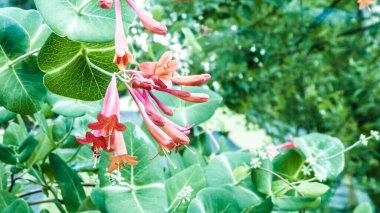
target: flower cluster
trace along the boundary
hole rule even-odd
[[[160,147],[166,153],[170,153],[174,148],[177,151],[180,146],[188,144],[190,140],[188,136],[192,127],[192,125],[184,127],[179,126],[162,115],[158,109],[158,108],[164,113],[169,116],[173,116],[173,110],[168,107],[157,98],[152,91],[164,92],[189,102],[200,103],[208,101],[209,97],[207,94],[201,93],[191,93],[187,91],[171,88],[173,84],[185,86],[194,86],[202,84],[208,81],[212,77],[208,74],[205,74],[189,76],[182,76],[175,71],[179,68],[179,62],[173,59],[172,61],[173,53],[169,51],[164,53],[158,62],[145,62],[140,64],[139,71],[134,71],[128,70],[127,72],[133,76],[131,81],[132,87],[126,85],[133,99],[136,103],[140,111],[149,131],[158,143]]]
[[[132,156],[128,155],[125,145],[124,139],[122,133],[126,129],[125,125],[119,123],[120,112],[119,105],[119,95],[117,89],[116,76],[114,74],[110,83],[107,89],[105,97],[103,106],[101,111],[97,117],[98,121],[94,123],[89,124],[88,126],[93,132],[87,132],[85,138],[79,137],[76,138],[79,143],[84,144],[92,144],[92,149],[95,160],[95,164],[100,157],[100,148],[107,152],[114,152],[114,156],[110,156],[109,159],[111,162],[107,172],[111,172],[118,168],[122,167],[124,164],[133,165],[137,165],[137,157]]]
[[[210,80],[211,76],[207,74],[188,76],[182,76],[176,71],[180,66],[179,61],[173,59],[173,53],[169,51],[163,54],[159,61],[155,62],[144,62],[139,65],[137,70],[127,70],[125,69],[128,64],[134,64],[135,60],[132,54],[129,50],[126,35],[124,31],[122,17],[122,8],[120,0],[99,0],[100,7],[106,9],[111,8],[114,2],[116,20],[115,43],[115,53],[114,62],[125,76],[130,75],[128,79],[121,79],[126,85],[128,90],[139,109],[150,133],[155,139],[165,154],[171,153],[174,148],[177,152],[180,146],[185,146],[189,144],[190,140],[188,136],[193,125],[184,127],[180,126],[163,116],[160,111],[171,117],[175,113],[154,95],[153,90],[170,94],[188,102],[200,103],[208,101],[209,95],[202,93],[193,93],[183,90],[172,88],[173,84],[184,86],[196,86],[204,83]],[[100,150],[102,149],[107,152],[114,152],[114,156],[109,156],[110,165],[107,171],[110,173],[120,168],[124,165],[137,165],[137,157],[128,155],[122,133],[127,128],[123,124],[119,122],[120,113],[119,106],[119,97],[117,89],[116,77],[118,74],[114,73],[107,89],[102,110],[97,117],[98,121],[87,125],[92,131],[86,133],[85,138],[77,137],[77,141],[82,144],[92,144],[92,150],[94,154],[95,164],[100,155]],[[162,24],[151,18],[146,12],[139,9],[133,0],[126,0],[127,4],[134,10],[145,28],[156,34],[163,35],[167,33],[167,28]]]

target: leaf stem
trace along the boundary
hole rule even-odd
[[[318,159],[321,161],[330,160],[339,156],[346,152],[347,152],[359,145],[360,145],[362,140],[359,140],[357,141],[353,144],[342,151],[335,154],[331,156],[324,158]],[[369,136],[365,138],[365,140],[369,140],[372,139],[372,136]]]
[[[281,180],[288,185],[302,196],[304,196],[294,185],[281,176],[274,172],[265,168],[259,167],[260,168],[256,168],[264,171],[265,171],[275,176]]]
[[[28,202],[28,205],[36,205],[45,203],[56,202],[56,200],[54,199],[46,199],[48,200],[44,200],[38,201]],[[57,200],[60,202],[62,202],[62,200]],[[63,212],[65,212],[64,210]]]
[[[102,73],[111,77],[113,76],[113,73],[107,71],[99,67],[90,61],[88,57],[86,56],[85,55],[86,62],[93,68]],[[129,83],[130,82],[124,79],[117,73],[116,76],[119,80],[125,83]]]
[[[81,14],[83,10],[91,1],[92,0],[86,0],[88,1],[84,0],[82,4],[78,6],[80,7],[76,9],[77,13],[80,14]]]
[[[31,55],[40,51],[40,48],[37,48],[37,49],[30,51],[26,53],[25,54],[20,56],[14,60],[9,62],[8,65],[11,66],[12,66],[22,60],[30,56]]]

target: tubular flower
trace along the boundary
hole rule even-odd
[[[123,132],[116,132],[115,135],[115,142],[113,146],[114,151],[115,150],[114,154],[116,154],[114,156],[110,156],[108,159],[110,162],[107,172],[111,172],[117,169],[121,168],[126,165],[136,165],[138,164],[136,156],[129,156],[126,150],[125,143],[122,133]]]
[[[111,8],[113,4],[113,0],[99,0],[99,4],[101,8],[105,9],[109,9]]]
[[[210,80],[211,78],[210,74],[206,74],[187,76],[182,76],[175,71],[180,67],[180,62],[176,60],[172,60],[174,54],[170,51],[166,51],[161,57],[158,62],[144,62],[139,65],[139,69],[142,71],[142,75],[147,78],[151,78],[159,87],[166,88],[170,88],[174,84],[186,86],[196,86],[204,83]]]
[[[359,5],[359,9],[362,10],[366,8],[366,7],[374,4],[374,1],[372,0],[358,0],[357,2]]]
[[[115,43],[115,54],[114,61],[120,70],[124,70],[127,65],[130,64],[134,64],[134,61],[133,56],[130,52],[128,48],[127,38],[126,38],[123,26],[122,19],[122,14],[120,0],[115,0],[115,6],[116,22]]]
[[[98,121],[94,123],[89,124],[88,126],[94,133],[87,132],[85,138],[77,137],[77,141],[82,144],[86,144],[93,143],[92,150],[94,153],[94,157],[99,158],[100,156],[100,148],[108,152],[114,152],[114,156],[108,157],[111,162],[108,171],[111,172],[116,169],[126,164],[131,165],[137,165],[137,157],[129,156],[126,149],[124,139],[122,133],[126,128],[123,124],[119,123],[120,112],[119,105],[119,95],[117,89],[116,79],[116,75],[114,74],[108,87],[105,96],[103,106],[101,111],[98,115]]]
[[[157,21],[149,16],[146,12],[138,8],[134,1],[132,0],[126,0],[126,1],[131,8],[135,11],[145,29],[149,30],[150,31],[155,34],[164,35],[166,34],[168,30],[167,30],[166,26]]]

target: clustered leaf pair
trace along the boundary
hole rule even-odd
[[[137,70],[126,70],[127,65],[136,63],[134,57],[129,50],[126,35],[124,31],[122,17],[122,8],[119,0],[114,1],[116,20],[115,45],[115,53],[114,62],[118,67],[123,76],[129,75],[128,79],[121,79],[125,84],[134,101],[137,105],[141,113],[148,130],[157,142],[161,150],[166,154],[170,154],[173,150],[178,151],[179,146],[185,146],[189,144],[190,140],[188,136],[193,125],[189,125],[184,127],[178,125],[167,118],[160,113],[159,109],[165,114],[169,116],[173,116],[173,110],[167,106],[154,95],[153,91],[164,92],[172,95],[189,102],[200,103],[207,102],[209,98],[208,94],[200,93],[193,93],[183,90],[172,88],[173,84],[184,86],[196,86],[204,83],[210,80],[211,76],[207,74],[188,76],[182,76],[176,71],[180,66],[180,62],[173,59],[173,54],[171,51],[165,52],[157,62],[144,62],[139,65]],[[122,133],[126,128],[120,121],[119,95],[117,88],[117,78],[115,72],[107,89],[102,110],[97,117],[99,121],[87,125],[93,132],[87,132],[85,138],[81,137],[77,137],[77,141],[82,144],[92,144],[93,155],[96,163],[102,149],[107,152],[114,152],[114,156],[109,157],[110,165],[107,171],[110,172],[120,168],[124,165],[137,165],[137,157],[128,155]],[[168,32],[166,26],[153,19],[145,12],[139,9],[132,0],[126,0],[128,4],[136,13],[145,28],[156,34],[164,35]],[[100,7],[104,9],[110,9],[113,4],[113,0],[99,0]]]

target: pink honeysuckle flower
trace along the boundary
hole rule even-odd
[[[106,91],[103,106],[101,111],[98,115],[98,121],[90,124],[89,123],[88,127],[93,130],[93,133],[87,132],[86,134],[86,138],[77,137],[77,141],[82,144],[86,144],[93,143],[92,149],[96,158],[100,158],[100,147],[106,151],[111,152],[115,152],[113,156],[109,157],[110,162],[110,166],[107,171],[110,172],[126,164],[131,165],[137,165],[137,157],[129,156],[126,149],[124,139],[122,133],[126,127],[119,122],[120,113],[119,102],[119,96],[117,88],[116,76],[115,72],[112,77],[111,81]]]
[[[171,150],[177,146],[173,143],[173,139],[168,136],[163,130],[152,121],[151,116],[148,115],[145,108],[147,107],[145,99],[142,95],[137,89],[133,89],[128,86],[127,87],[127,88],[138,107],[148,130],[159,145],[161,149],[165,151],[167,153],[171,153]]]
[[[94,131],[94,135],[99,136],[103,136],[107,142],[107,146],[109,149],[113,145],[115,137],[115,132],[117,131],[121,132],[125,130],[125,126],[119,122],[120,113],[119,104],[119,96],[117,88],[116,78],[116,74],[114,74],[108,87],[107,88],[101,113],[97,115],[98,121],[94,123],[91,123],[87,126]]]
[[[128,155],[126,148],[124,139],[122,133],[123,132],[116,132],[115,135],[115,142],[113,146],[114,152],[114,156],[110,156],[108,159],[110,162],[107,172],[111,172],[117,169],[121,168],[126,165],[136,165],[138,164],[137,157]]]
[[[175,71],[180,67],[180,62],[176,60],[172,60],[174,54],[170,51],[166,51],[161,57],[158,62],[144,62],[139,65],[139,69],[142,71],[142,75],[147,78],[151,78],[157,85],[163,88],[170,88],[174,84],[185,86],[196,86],[204,83],[210,80],[211,78],[210,74],[206,74],[187,76],[182,76]]]
[[[146,12],[138,8],[134,1],[132,0],[126,0],[126,1],[131,8],[135,11],[145,29],[149,30],[150,31],[155,34],[164,35],[166,34],[168,30],[167,30],[166,26],[157,21],[149,16]]]
[[[357,2],[359,5],[359,9],[362,10],[369,6],[374,4],[374,1],[372,0],[358,0]]]
[[[116,22],[115,43],[115,53],[114,62],[118,67],[120,70],[124,70],[127,65],[130,64],[134,64],[134,61],[133,56],[130,52],[128,48],[128,44],[126,36],[124,31],[122,19],[122,14],[120,0],[115,0],[115,6]]]
[[[99,0],[99,4],[101,8],[105,9],[109,9],[111,8],[113,4],[113,0]]]

